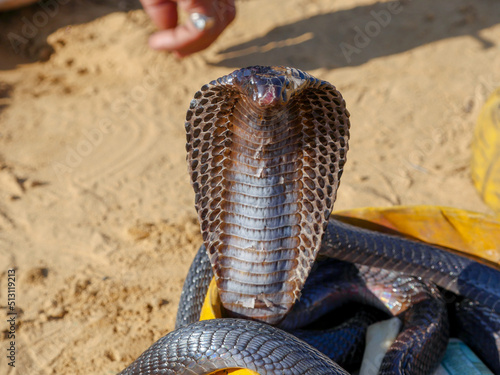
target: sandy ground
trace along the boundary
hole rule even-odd
[[[173,327],[181,287],[191,260],[201,241],[185,162],[183,118],[193,93],[203,84],[240,67],[257,64],[295,66],[333,83],[343,93],[352,116],[351,148],[335,208],[424,204],[450,206],[492,214],[476,193],[469,177],[470,149],[475,121],[485,99],[500,83],[500,2],[493,0],[428,0],[376,3],[370,0],[321,1],[299,0],[279,1],[255,0],[237,1],[238,18],[210,49],[181,61],[168,54],[151,51],[146,40],[154,28],[136,1],[89,1],[57,0],[0,15],[0,273],[1,339],[0,374],[115,374]],[[9,347],[7,315],[8,268],[15,268],[16,338],[16,368],[8,367],[5,352]]]

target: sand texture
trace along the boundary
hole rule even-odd
[[[0,15],[0,300],[1,311],[0,374],[114,374],[126,366],[156,340],[173,329],[179,296],[188,267],[201,241],[185,159],[184,116],[193,95],[204,83],[249,64],[294,66],[332,83],[342,92],[352,117],[350,149],[335,208],[424,204],[450,206],[490,214],[491,210],[482,202],[470,179],[470,148],[476,118],[488,95],[500,84],[500,2],[493,0],[425,0],[400,2],[291,0],[286,1],[248,0],[237,1],[238,17],[211,48],[181,61],[170,54],[148,49],[147,38],[155,29],[137,1],[92,1],[60,0],[51,8],[36,4]],[[4,353],[9,345],[7,319],[7,269],[16,268],[16,368],[8,367]]]

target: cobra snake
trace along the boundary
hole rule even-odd
[[[364,284],[381,272],[389,272],[387,286],[393,290],[400,271],[411,276],[405,295],[425,295],[416,302],[431,303],[421,311],[409,313],[417,321],[434,318],[441,305],[435,285],[460,295],[470,312],[460,321],[467,328],[480,308],[497,323],[500,312],[500,273],[497,269],[431,245],[355,227],[330,217],[346,159],[350,122],[344,99],[333,85],[294,68],[257,66],[238,70],[205,85],[194,96],[186,116],[187,158],[204,243],[194,260],[184,286],[177,319],[177,329],[158,341],[120,374],[133,375],[156,374],[206,374],[224,368],[249,368],[261,374],[348,374],[345,370],[325,355],[297,338],[271,325],[285,327],[294,319],[301,319],[297,301],[307,286],[306,281],[319,255],[356,263],[358,279],[365,277]],[[227,319],[198,322],[200,307],[213,274]],[[432,339],[438,347],[430,365],[423,369],[401,373],[430,373],[442,356],[448,331],[443,319]],[[498,327],[486,324],[485,334],[496,333],[491,365],[495,367],[498,356]],[[323,313],[322,303],[303,303],[307,315]],[[412,344],[425,344],[428,337],[419,335]],[[416,287],[421,278],[433,284]],[[370,267],[379,267],[390,271],[370,271]],[[398,373],[389,368],[380,373]],[[427,288],[424,294],[414,291]],[[350,267],[344,263],[339,270]],[[321,275],[331,275],[331,269]],[[411,355],[411,347],[405,349]]]

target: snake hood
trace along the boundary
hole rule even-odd
[[[222,304],[231,316],[241,316],[274,324],[282,320],[298,297],[318,252],[328,219],[334,203],[348,148],[349,126],[349,115],[341,94],[329,83],[294,68],[257,66],[237,70],[202,87],[191,102],[186,118],[188,165],[203,238],[215,276]]]

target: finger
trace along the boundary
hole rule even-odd
[[[189,20],[184,24],[172,29],[159,32],[152,36],[150,40],[150,45],[154,48],[175,51],[177,55],[182,57],[204,49],[214,42],[217,38],[233,20],[235,16],[235,9],[233,0],[214,2],[207,1],[187,1],[178,3],[189,13],[198,12],[214,18],[215,22],[211,28],[199,31]]]
[[[151,47],[155,49],[174,51],[178,52],[178,55],[183,56],[199,51],[207,47],[216,39],[220,32],[208,31],[200,31],[190,24],[186,24],[175,28],[158,32],[152,35],[149,42]]]
[[[152,20],[155,25],[161,30],[168,29],[176,28],[178,21],[177,4],[177,0],[140,0],[146,12]]]

